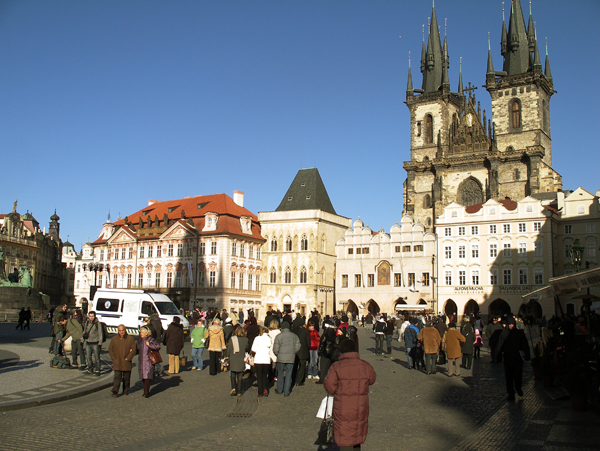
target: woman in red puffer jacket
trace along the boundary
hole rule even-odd
[[[308,329],[310,333],[310,359],[308,369],[308,379],[314,379],[319,380],[318,371],[318,350],[320,342],[320,337],[319,333],[315,329],[315,325],[313,321],[309,319],[308,325]]]

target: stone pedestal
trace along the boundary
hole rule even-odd
[[[40,313],[40,309],[47,310],[47,308],[44,304],[41,296],[38,290],[32,288],[24,287],[0,286],[0,321],[14,321],[18,320],[18,312],[23,307],[31,309],[34,318],[38,317]]]

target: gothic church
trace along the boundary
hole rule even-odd
[[[463,88],[462,72],[459,76],[458,92],[451,92],[448,73],[449,60],[446,36],[442,45],[434,5],[426,45],[424,32],[420,68],[423,77],[421,89],[413,88],[410,60],[406,97],[406,103],[410,111],[411,152],[409,161],[403,163],[408,176],[404,184],[404,214],[409,214],[428,228],[433,226],[437,217],[443,213],[443,208],[453,202],[466,206],[484,202],[490,199],[518,201],[532,194],[557,191],[562,188],[561,176],[552,169],[549,103],[554,91],[547,51],[544,70],[541,63],[531,10],[527,28],[519,0],[512,0],[508,29],[503,18],[500,48],[504,62],[502,71],[494,71],[491,48],[488,41],[488,58],[485,88],[492,98],[492,119],[487,118],[470,86]]]

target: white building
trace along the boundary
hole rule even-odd
[[[433,233],[425,232],[425,227],[419,223],[415,223],[411,216],[406,215],[402,219],[400,225],[396,224],[391,227],[389,234],[383,231],[374,232],[359,219],[355,221],[353,225],[336,244],[336,292],[337,304],[343,306],[343,310],[357,312],[361,314],[382,312],[390,314],[404,305],[423,305],[433,312],[437,310],[436,295],[436,238]]]

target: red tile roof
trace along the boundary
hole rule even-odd
[[[512,211],[516,209],[517,207],[517,202],[516,202],[512,200],[504,199],[506,200],[499,200],[498,202],[502,204],[507,210]],[[466,210],[465,208],[466,213],[471,214],[478,212],[482,207],[484,203],[479,203],[466,207]]]

